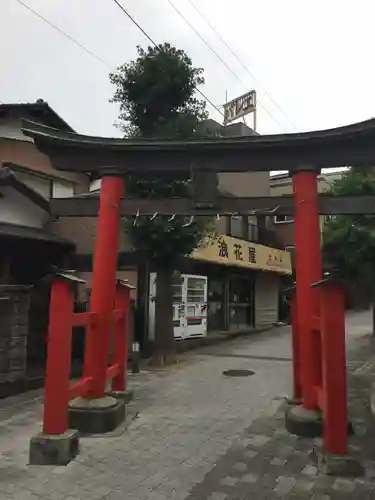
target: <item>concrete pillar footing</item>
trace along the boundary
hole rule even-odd
[[[79,451],[79,431],[68,429],[65,433],[57,435],[50,435],[41,433],[30,439],[29,452],[29,465],[46,465],[65,466],[76,457]]]
[[[317,410],[306,410],[303,406],[290,404],[285,411],[285,427],[290,433],[301,437],[307,437],[311,438],[323,436],[323,424],[322,413]],[[349,420],[347,427],[348,436],[354,435],[354,430],[353,425]]]
[[[349,454],[343,455],[337,455],[326,453],[321,449],[317,449],[316,452],[318,470],[323,474],[335,476],[348,477],[362,477],[365,473],[365,469],[359,460],[353,456],[350,455],[350,449]]]
[[[302,404],[302,399],[298,398],[291,397],[287,397],[286,399],[286,403],[291,406],[298,406]]]
[[[106,392],[106,396],[108,396],[125,401],[125,403],[130,403],[134,398],[134,391],[130,390],[126,390],[124,391],[110,391]]]
[[[115,429],[125,420],[127,413],[127,405],[124,399],[111,396],[106,396],[99,398],[77,398],[69,402],[68,414],[69,428],[75,429],[79,430],[81,434],[87,435],[94,434],[103,434],[111,432]]]
[[[300,406],[292,406],[286,409],[285,416],[285,424],[286,428],[291,434],[303,437],[308,437],[310,438],[322,436],[323,430],[323,424],[321,412],[313,410],[308,410],[299,405]]]

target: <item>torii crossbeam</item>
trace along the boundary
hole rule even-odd
[[[155,213],[166,214],[205,216],[210,215],[229,215],[235,213],[239,215],[250,215],[254,210],[256,214],[263,215],[272,214],[292,216],[294,212],[293,196],[284,196],[271,197],[229,197],[219,196],[216,206],[209,208],[197,208],[192,198],[144,199],[121,198],[120,203],[120,216],[129,216],[137,214],[143,215],[151,215]],[[334,196],[322,193],[318,197],[318,212],[322,215],[336,215],[375,214],[375,196]],[[53,198],[50,202],[51,214],[57,217],[62,216],[97,217],[99,210],[100,201],[98,196],[92,194],[70,198]]]

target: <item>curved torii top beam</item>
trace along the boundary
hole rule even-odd
[[[112,170],[119,173],[133,171],[157,171],[186,172],[194,168],[219,172],[287,170],[291,171],[302,168],[312,168],[339,167],[347,165],[358,166],[375,166],[375,118],[358,123],[333,129],[300,133],[273,135],[258,135],[239,137],[193,139],[187,140],[129,139],[119,139],[87,136],[61,131],[30,121],[23,121],[23,134],[33,138],[38,149],[49,156],[55,168],[71,171],[103,174]]]

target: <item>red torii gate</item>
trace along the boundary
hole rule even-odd
[[[196,204],[191,204],[191,211],[202,213],[223,213],[215,187],[216,174],[222,172],[289,170],[293,180],[297,285],[293,312],[294,396],[300,404],[289,411],[286,420],[288,430],[303,435],[317,435],[324,427],[324,443],[327,456],[344,456],[347,451],[347,432],[344,303],[342,289],[328,280],[323,280],[321,263],[317,176],[323,167],[340,167],[348,164],[361,167],[375,164],[375,119],[362,123],[325,131],[297,134],[175,141],[104,139],[62,132],[30,122],[25,123],[24,134],[33,137],[38,149],[49,156],[53,165],[59,169],[96,174],[102,179],[96,243],[94,255],[93,277],[90,315],[95,320],[88,322],[87,343],[84,368],[84,380],[90,380],[83,395],[86,404],[79,406],[80,426],[92,429],[92,414],[97,422],[118,410],[113,404],[106,405],[105,388],[110,330],[116,287],[116,272],[120,225],[120,216],[130,214],[121,210],[121,201],[124,191],[123,179],[125,173],[138,171],[192,173],[197,189],[204,179],[205,194],[196,189]],[[32,440],[31,448],[53,450],[53,459],[49,453],[39,453],[38,460],[67,461],[76,453],[77,436],[52,425],[45,433]],[[51,392],[58,388],[48,373],[47,386]],[[60,206],[73,204],[78,201],[66,199]],[[153,212],[153,201],[149,200],[149,212]],[[72,414],[78,409],[74,406],[69,409]],[[181,200],[181,206],[186,207],[186,200]],[[249,213],[251,207],[242,212]]]

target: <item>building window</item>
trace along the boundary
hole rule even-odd
[[[227,218],[227,229],[226,234],[233,237],[242,239],[247,241],[256,242],[259,240],[259,233],[257,220],[256,216],[249,216],[233,215]]]
[[[333,221],[337,218],[336,217],[335,215],[326,215],[324,218],[324,222],[326,223],[332,221]]]
[[[246,219],[247,229],[246,239],[251,242],[258,242],[259,240],[259,234],[258,221],[256,216],[248,216],[244,219]]]
[[[251,242],[257,242],[259,241],[259,237],[258,232],[259,232],[258,227],[259,226],[252,223],[251,222],[248,226],[248,235],[247,240]]]
[[[244,232],[243,224],[243,220],[242,216],[238,215],[233,215],[229,217],[228,218],[228,227],[227,234],[230,236],[238,238],[243,238]]]
[[[17,179],[49,201],[52,198],[64,198],[74,196],[74,184],[69,182],[60,180],[55,180],[46,176],[36,174],[19,170],[15,171]]]
[[[72,183],[61,181],[60,180],[56,181],[54,179],[53,183],[52,196],[54,198],[65,198],[72,197],[74,194],[74,187]]]
[[[277,224],[289,223],[293,222],[293,217],[291,216],[280,215],[276,215],[275,217],[274,215],[274,223]]]

